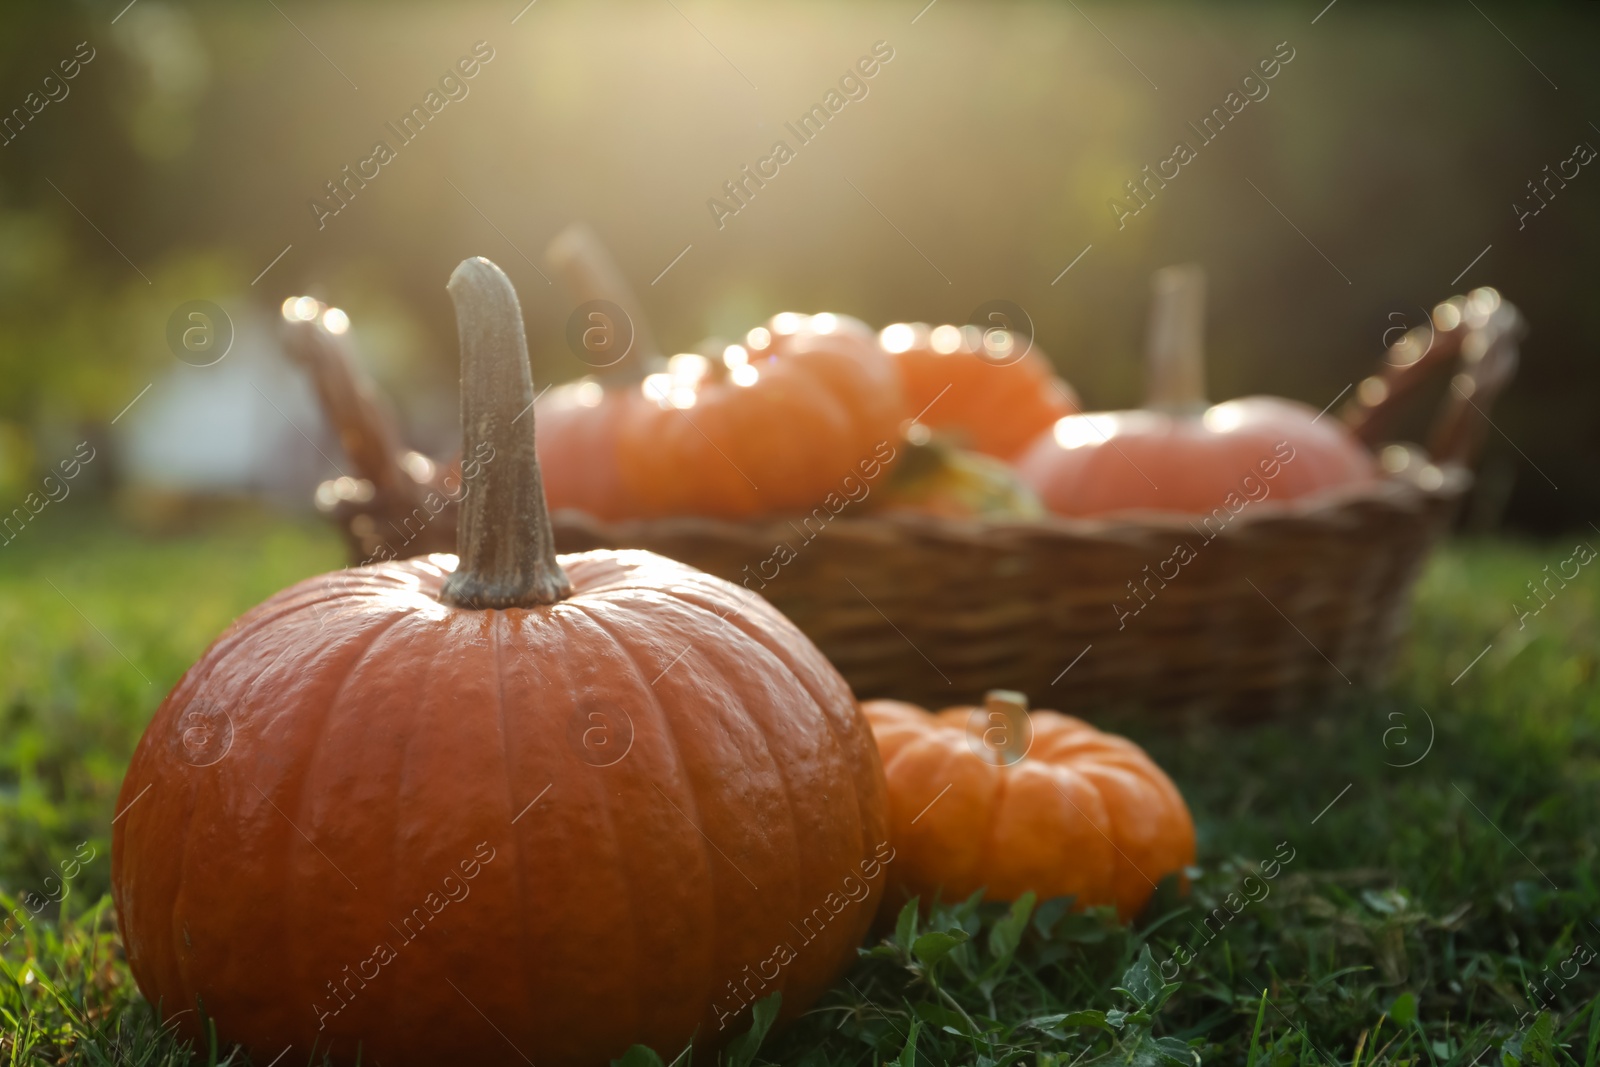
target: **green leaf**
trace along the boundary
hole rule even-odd
[[[901,910],[897,919],[894,937],[894,943],[907,953],[911,953],[913,943],[917,937],[919,898],[913,897]]]
[[[1028,1057],[1030,1053],[1024,1049],[1014,1049],[995,1059],[983,1053],[978,1056],[975,1067],[1007,1067]]]
[[[1080,912],[1069,912],[1059,920],[1053,931],[1054,939],[1077,944],[1097,944],[1105,942],[1115,932],[1121,930],[1121,925],[1116,918],[1114,908],[1095,908]]]
[[[1179,987],[1180,983],[1164,983],[1149,947],[1147,943],[1141,950],[1139,957],[1125,972],[1117,989],[1130,997],[1144,1010],[1154,1014]]]
[[[752,1008],[752,1024],[750,1030],[729,1042],[722,1058],[724,1067],[749,1067],[768,1032],[777,1018],[782,1000],[781,992],[775,992],[755,1003]]]
[[[620,1059],[611,1060],[612,1067],[666,1067],[659,1055],[651,1048],[643,1045],[635,1044],[628,1049]]]
[[[920,1026],[920,1020],[913,1020],[911,1025],[906,1044],[896,1062],[897,1067],[915,1067],[915,1061],[916,1043]]]
[[[917,1004],[914,1010],[917,1018],[933,1027],[950,1030],[962,1036],[974,1036],[972,1028],[961,1014],[933,1001],[924,1001]]]
[[[1257,1059],[1257,1049],[1261,1033],[1267,1001],[1267,990],[1264,986],[1261,993],[1260,1002],[1249,1047],[1247,1053],[1247,1067],[1253,1067]]]
[[[1501,1061],[1504,1067],[1515,1067],[1520,1064],[1526,1067],[1558,1067],[1554,1051],[1553,1018],[1549,1012],[1540,1012],[1532,1024],[1506,1041],[1501,1050]]]
[[[1417,1019],[1417,1006],[1414,994],[1407,992],[1397,997],[1391,1005],[1388,1012],[1392,1020],[1401,1027],[1408,1027]]]
[[[968,940],[968,936],[964,930],[958,929],[954,931],[931,931],[916,938],[912,945],[912,952],[925,966],[931,968],[946,957],[951,951]]]
[[[1189,1048],[1186,1043],[1176,1038],[1165,1037],[1163,1038],[1147,1038],[1140,1043],[1131,1062],[1142,1067],[1193,1067],[1198,1061],[1197,1056]]]
[[[1038,905],[1033,916],[1033,926],[1042,938],[1050,939],[1062,917],[1068,913],[1074,900],[1071,896],[1053,898]]]
[[[1024,1022],[1020,1026],[1041,1030],[1047,1032],[1082,1027],[1093,1027],[1111,1032],[1115,1029],[1107,1021],[1107,1013],[1096,1010],[1081,1010],[1073,1012],[1035,1017]]]
[[[1590,1025],[1586,1063],[1593,1064],[1600,1064],[1600,1039],[1600,998],[1596,998],[1592,1003],[1590,1014]]]
[[[1193,1067],[1200,1062],[1197,1054],[1182,1040],[1172,1037],[1148,1038],[1141,1042],[1131,1062],[1142,1067]]]
[[[991,929],[988,942],[990,953],[997,961],[1008,960],[1018,947],[1031,915],[1037,898],[1035,892],[1029,891],[1011,905],[1008,915],[995,922]]]

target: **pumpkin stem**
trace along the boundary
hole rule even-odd
[[[441,599],[454,606],[477,609],[524,607],[552,604],[571,595],[571,583],[558,561],[535,446],[534,396],[521,311],[515,290],[503,270],[484,257],[463,260],[446,286],[456,308],[461,350],[461,407],[464,464],[480,464],[480,471],[462,497],[458,522],[458,569],[446,580]]]
[[[1153,301],[1147,347],[1146,407],[1174,414],[1195,414],[1207,408],[1203,347],[1206,281],[1203,267],[1191,264],[1162,268],[1152,278]]]
[[[615,365],[602,369],[598,375],[603,381],[626,382],[640,380],[662,360],[642,305],[622,270],[593,229],[581,222],[574,222],[552,239],[545,250],[546,260],[557,272],[570,297],[578,304],[604,300],[619,305],[627,317],[632,334],[631,351]]]
[[[1032,733],[1027,698],[1021,691],[989,690],[985,695],[986,728],[982,739],[992,762],[999,765],[1010,765],[1023,758],[1031,746]]]

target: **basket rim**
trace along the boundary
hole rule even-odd
[[[1022,541],[1138,541],[1193,530],[1193,523],[1207,515],[1154,511],[1127,511],[1101,517],[1048,516],[1025,519],[977,519],[901,513],[850,516],[847,511],[832,513],[821,509],[830,516],[824,529],[853,540],[877,542],[912,539],[972,543]],[[1262,527],[1314,524],[1340,528],[1348,527],[1358,512],[1385,511],[1398,514],[1421,514],[1432,505],[1452,503],[1464,495],[1474,480],[1471,470],[1459,464],[1444,464],[1396,474],[1382,474],[1369,482],[1333,487],[1287,500],[1264,500],[1235,512],[1216,537],[1232,539],[1256,535]],[[699,516],[675,516],[607,521],[575,509],[561,509],[551,514],[557,528],[580,529],[606,541],[625,542],[646,531],[651,539],[677,537],[765,543],[792,537],[811,513],[737,520]],[[1437,471],[1437,484],[1422,484],[1423,471]]]

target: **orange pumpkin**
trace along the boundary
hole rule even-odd
[[[890,458],[905,411],[895,372],[874,344],[863,340],[845,318],[828,314],[804,316],[784,312],[750,333],[746,345],[728,345],[717,359],[690,352],[671,357],[666,371],[648,375],[628,401],[629,409],[618,421],[616,451],[621,481],[639,517],[691,514],[730,518],[802,512],[815,506],[863,463]]]
[[[1051,511],[1064,515],[1083,516],[1140,510],[1199,514],[1221,510],[1236,515],[1247,503],[1272,497],[1283,500],[1372,479],[1377,474],[1373,455],[1336,419],[1322,420],[1315,409],[1294,401],[1268,396],[1247,397],[1209,406],[1203,396],[1202,322],[1204,282],[1198,268],[1170,268],[1156,275],[1156,304],[1150,341],[1146,408],[1140,410],[1071,415],[1058,420],[1017,459],[1018,472]]]
[[[113,841],[113,889],[128,959],[144,995],[199,1039],[198,1001],[224,1040],[242,1042],[258,1064],[283,1053],[395,1065],[536,1062],[543,1066],[603,1064],[636,1042],[666,1049],[727,1039],[746,1003],[780,989],[788,1017],[825,990],[850,961],[875,912],[889,851],[882,772],[867,725],[842,678],[793,624],[746,590],[644,551],[555,555],[535,457],[528,362],[516,294],[495,265],[476,258],[451,277],[463,345],[464,455],[489,454],[460,512],[460,559],[444,554],[367,566],[305,580],[246,614],[205,653],[158,709],[124,780]]]
[[[642,309],[624,274],[595,232],[583,223],[573,223],[551,240],[545,256],[579,310],[581,330],[568,342],[598,373],[542,391],[535,406],[539,426],[538,452],[550,509],[575,509],[607,521],[637,516],[639,508],[622,479],[617,448],[620,424],[635,414],[640,381],[647,371],[665,367]]]
[[[905,414],[897,379],[867,326],[845,316],[781,314],[749,333],[746,345],[721,345],[708,354],[686,352],[661,361],[645,314],[624,275],[593,231],[577,223],[552,240],[547,256],[580,308],[603,300],[623,319],[607,323],[606,338],[631,336],[631,343],[600,376],[553,390],[536,406],[544,428],[541,446],[553,508],[574,507],[606,519],[699,515],[734,519],[808,511],[866,463],[887,462]]]
[[[621,424],[633,412],[636,383],[607,386],[601,378],[589,377],[550,388],[534,405],[539,424],[538,451],[549,506],[553,510],[572,508],[604,520],[618,520],[634,516],[639,509],[622,480],[615,449]]]
[[[920,414],[920,422],[950,437],[965,448],[1007,460],[1013,459],[1055,420],[1081,410],[1074,390],[1055,374],[1047,357],[1029,338],[1004,330],[981,331],[977,326],[929,325],[922,323],[897,323],[882,330],[878,338],[898,370],[910,416]]]
[[[1043,899],[1071,895],[1079,907],[1114,905],[1124,921],[1140,912],[1160,879],[1194,862],[1195,832],[1188,809],[1173,783],[1137,745],[1053,710],[1027,712],[1023,695],[994,690],[983,707],[952,707],[934,714],[900,701],[876,700],[862,704],[879,746],[888,783],[891,835],[897,858],[889,870],[890,897],[959,900],[981,889],[989,900],[1013,900],[1030,890]]]

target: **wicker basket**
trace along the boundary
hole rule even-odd
[[[1398,648],[1416,576],[1471,483],[1469,466],[1483,440],[1488,408],[1514,372],[1521,317],[1490,289],[1440,304],[1431,321],[1396,343],[1339,416],[1370,446],[1384,439],[1392,415],[1431,377],[1455,369],[1427,450],[1391,445],[1380,452],[1386,478],[1294,501],[1250,503],[1217,532],[1181,515],[1130,515],[1098,520],[974,521],[842,513],[821,529],[786,520],[739,523],[692,518],[606,523],[569,511],[554,516],[560,551],[626,547],[650,549],[759,591],[813,639],[863,698],[891,696],[936,706],[979,701],[988,688],[1020,689],[1041,704],[1080,711],[1135,704],[1164,715],[1213,710],[1235,716],[1304,706],[1345,690],[1380,683]],[[421,507],[440,470],[427,458],[401,450],[376,395],[335,337],[311,323],[298,323],[290,347],[310,368],[323,403],[361,473],[319,486],[318,502],[345,530],[355,560],[452,549],[454,510]],[[1195,553],[1174,579],[1145,583],[1181,542]],[[771,578],[779,545],[793,553]]]

